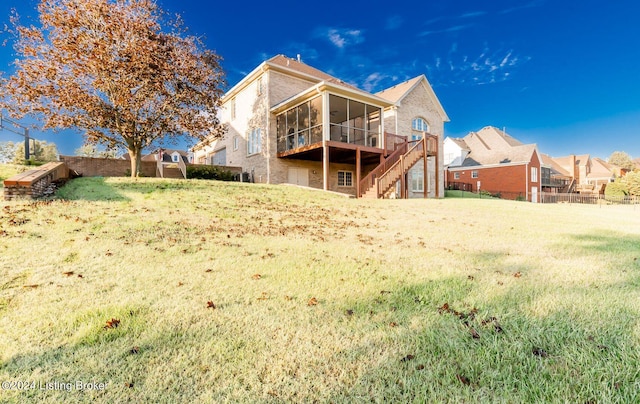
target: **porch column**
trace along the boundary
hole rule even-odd
[[[328,190],[329,172],[329,148],[326,141],[327,140],[323,141],[323,188],[326,192]]]
[[[358,199],[361,195],[360,193],[361,169],[361,152],[359,147],[357,147],[356,150],[356,196]]]

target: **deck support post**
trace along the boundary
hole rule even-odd
[[[359,147],[357,148],[356,149],[356,197],[359,198],[361,197],[360,180],[361,182],[361,152]]]
[[[323,190],[327,191],[329,189],[328,185],[329,179],[329,148],[325,140],[323,143]]]
[[[428,197],[428,163],[427,144],[427,140],[426,133],[423,137],[423,155],[424,153],[423,160],[424,169],[423,176],[423,195],[425,199]],[[436,174],[437,172],[437,167],[436,169]]]

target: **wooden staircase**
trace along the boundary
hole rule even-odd
[[[399,180],[401,180],[416,163],[421,159],[423,159],[427,150],[425,143],[426,139],[424,138],[419,140],[410,142],[406,142],[397,145],[396,150],[392,153],[378,166],[373,170],[361,181],[360,186],[361,193],[360,197],[365,198],[379,198],[383,197],[389,193]]]
[[[165,167],[163,171],[163,178],[181,179],[185,179],[181,171],[178,167]]]

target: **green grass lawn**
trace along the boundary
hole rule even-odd
[[[14,383],[0,393],[1,402],[371,402],[640,402],[640,207],[624,206],[543,205],[499,200],[458,198],[439,200],[357,200],[286,186],[269,186],[190,180],[80,178],[58,191],[59,200],[32,202],[4,202],[0,211],[0,380]],[[104,390],[76,390],[76,383],[106,383]],[[17,382],[34,382],[35,389],[17,390]]]
[[[29,166],[9,164],[0,164],[0,187],[3,187],[4,180],[22,172],[26,171],[33,168]]]

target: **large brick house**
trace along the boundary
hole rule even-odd
[[[444,163],[447,167],[447,186],[452,189],[461,189],[473,192],[486,191],[493,194],[497,194],[506,199],[521,199],[539,203],[542,184],[542,170],[541,157],[535,144],[524,144],[501,130],[494,127],[488,126],[477,132],[472,132],[460,139],[448,138],[444,140]]]
[[[385,197],[395,194],[401,197],[442,197],[444,193],[444,171],[441,157],[444,123],[449,119],[426,78],[422,75],[375,94],[364,91],[295,59],[278,55],[262,63],[228,91],[223,97],[220,119],[229,128],[223,138],[200,143],[193,148],[194,163],[241,167],[254,182],[278,184],[290,183],[359,196]]]
[[[556,165],[562,168],[566,172],[570,179],[570,183],[565,192],[592,193],[603,193],[606,185],[615,180],[615,177],[624,175],[624,170],[612,165],[601,159],[596,157],[592,158],[588,153],[581,155],[572,155],[560,157],[556,157],[552,159]]]

